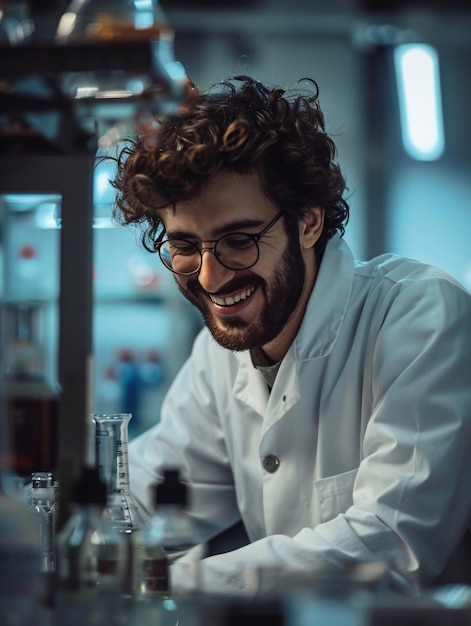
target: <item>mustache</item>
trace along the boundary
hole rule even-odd
[[[243,289],[249,286],[255,287],[263,283],[263,281],[260,277],[253,275],[242,277],[237,277],[225,284],[222,288],[215,292],[207,292],[200,284],[196,277],[187,283],[186,288],[187,291],[195,295],[199,293],[216,296]]]

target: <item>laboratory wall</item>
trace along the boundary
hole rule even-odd
[[[447,34],[437,38],[436,48],[439,54],[441,79],[444,134],[445,147],[442,157],[436,161],[422,162],[408,158],[398,141],[389,140],[389,148],[394,166],[385,175],[385,201],[387,245],[391,250],[399,254],[424,260],[441,267],[471,290],[471,246],[469,234],[471,230],[471,127],[469,121],[469,104],[471,96],[471,73],[468,68],[471,55],[471,23],[466,20],[464,28],[450,29]],[[397,120],[392,109],[390,117],[392,125]]]
[[[202,325],[196,313],[178,292],[172,274],[162,266],[157,254],[146,252],[140,243],[138,231],[119,228],[95,229],[94,298],[93,322],[95,383],[94,398],[94,410],[99,413],[128,412],[133,416],[129,424],[129,434],[131,438],[159,420],[161,402],[165,393],[190,351],[193,338]]]
[[[469,62],[471,55],[471,5],[457,0],[445,4],[437,2],[366,1],[344,0],[327,4],[316,0],[299,0],[288,5],[280,0],[262,0],[242,9],[232,2],[224,11],[215,12],[204,1],[200,11],[190,2],[164,2],[176,31],[175,50],[196,85],[205,87],[227,76],[243,73],[286,88],[294,87],[298,79],[309,76],[318,82],[327,128],[338,146],[338,158],[347,179],[351,216],[345,237],[358,257],[365,258],[385,252],[392,252],[438,265],[471,289],[471,248],[468,235],[471,229],[471,129],[468,110],[471,93]],[[435,48],[438,54],[445,143],[444,153],[437,161],[417,161],[407,155],[402,144],[397,85],[392,60],[395,45],[406,42],[425,43]]]
[[[175,54],[185,66],[188,74],[198,87],[205,88],[229,76],[247,74],[268,84],[288,89],[295,88],[298,80],[308,78],[315,80],[319,87],[320,103],[325,115],[327,131],[334,137],[338,150],[338,158],[347,179],[348,192],[352,208],[347,237],[357,254],[361,255],[365,245],[363,224],[365,216],[363,149],[364,121],[362,107],[365,96],[361,55],[356,48],[355,40],[357,28],[353,1],[349,0],[327,6],[320,2],[296,2],[289,5],[281,2],[267,2],[255,3],[249,8],[241,9],[232,3],[226,11],[186,9],[172,10],[172,3],[168,2],[168,15],[175,28]]]

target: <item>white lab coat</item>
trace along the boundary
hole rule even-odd
[[[439,270],[411,260],[385,255],[368,262],[355,262],[347,244],[337,236],[327,246],[302,325],[280,367],[271,394],[247,352],[233,353],[218,346],[205,328],[196,339],[192,354],[173,384],[164,404],[160,423],[129,445],[131,489],[141,506],[151,512],[150,488],[165,465],[179,465],[191,484],[194,537],[199,543],[242,518],[251,543],[230,553],[208,557],[202,563],[203,582],[212,593],[245,594],[251,571],[274,566],[288,575],[314,568],[319,563],[348,564],[373,560],[387,561],[393,583],[408,593],[416,593],[437,581],[471,521],[471,298],[468,292]],[[176,588],[185,589],[185,563],[174,565],[173,580]],[[275,471],[266,471],[263,460],[269,455],[276,456]]]

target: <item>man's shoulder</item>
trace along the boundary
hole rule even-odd
[[[420,283],[424,281],[443,281],[466,292],[466,290],[457,280],[447,273],[436,266],[413,259],[393,254],[384,254],[367,261],[355,261],[355,276],[359,278],[368,280],[374,283],[383,283],[390,286],[398,284],[405,287],[410,284]]]

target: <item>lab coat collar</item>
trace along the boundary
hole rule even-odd
[[[340,330],[351,295],[355,263],[352,252],[346,243],[339,235],[335,235],[327,244],[318,272],[315,284],[308,303],[304,317],[297,335],[290,350],[294,350],[294,357],[296,361],[313,359],[327,356],[332,350]]]
[[[354,260],[350,247],[337,235],[327,244],[312,293],[309,300],[305,315],[297,336],[280,366],[280,372],[289,372],[292,392],[289,403],[285,403],[284,411],[297,401],[298,397],[296,368],[292,368],[295,361],[314,359],[328,355],[332,349],[340,330],[352,289],[354,269]],[[269,397],[268,390],[261,374],[257,377],[250,374],[254,368],[248,351],[237,354],[239,366],[233,389],[234,395],[244,402],[250,405],[260,414],[264,414]],[[273,392],[279,391],[274,388]]]

